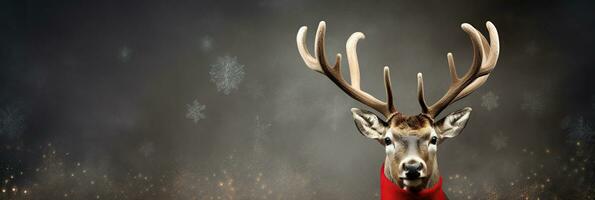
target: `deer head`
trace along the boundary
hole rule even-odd
[[[491,22],[486,23],[490,38],[489,42],[481,33],[472,26],[466,23],[462,24],[461,28],[469,35],[473,47],[474,57],[469,70],[461,78],[457,74],[452,54],[448,52],[447,57],[452,81],[444,96],[428,108],[424,95],[423,77],[421,73],[417,74],[417,88],[418,100],[421,107],[421,114],[409,116],[399,113],[393,103],[389,66],[384,66],[384,80],[387,98],[386,102],[381,101],[361,89],[359,66],[356,50],[357,42],[366,37],[360,32],[353,33],[346,42],[346,50],[349,67],[351,84],[343,78],[341,71],[341,54],[337,54],[335,63],[332,67],[327,62],[324,45],[326,24],[323,20],[319,25],[316,33],[314,55],[311,55],[306,46],[306,26],[301,27],[297,34],[297,45],[299,52],[305,63],[309,68],[326,76],[342,90],[356,100],[370,107],[380,113],[382,117],[369,111],[356,108],[351,108],[356,126],[360,133],[368,138],[378,141],[385,148],[384,175],[393,182],[405,189],[416,190],[429,187],[436,182],[439,176],[436,156],[438,147],[446,139],[457,136],[465,126],[472,109],[468,107],[449,114],[441,119],[436,120],[437,115],[449,105],[466,96],[484,84],[497,63],[499,52],[499,42],[497,30]]]

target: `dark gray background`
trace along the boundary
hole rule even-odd
[[[423,71],[428,101],[434,101],[442,95],[449,83],[446,53],[453,52],[461,74],[471,61],[471,44],[459,25],[467,21],[486,35],[485,22],[491,20],[500,34],[501,51],[497,67],[486,84],[473,94],[449,107],[442,115],[467,106],[474,108],[471,119],[462,134],[439,147],[439,166],[445,181],[444,189],[452,199],[511,199],[539,196],[543,199],[593,199],[593,132],[591,128],[595,106],[593,73],[594,15],[589,1],[464,1],[450,2],[281,0],[219,1],[3,1],[0,5],[0,105],[4,118],[1,153],[3,182],[0,187],[8,189],[0,198],[153,199],[366,199],[377,198],[380,165],[384,156],[383,147],[357,133],[349,111],[351,107],[366,108],[348,97],[326,78],[306,68],[296,49],[295,36],[300,26],[307,24],[310,49],[318,21],[327,21],[327,54],[344,53],[345,42],[351,33],[361,31],[367,35],[358,45],[363,88],[383,100],[382,66],[390,65],[397,108],[406,114],[416,114],[420,111],[416,98],[416,73]],[[233,56],[244,66],[245,75],[238,88],[227,95],[218,91],[209,74],[218,57]],[[206,106],[205,118],[195,123],[185,117],[187,106],[195,100]],[[211,48],[204,47],[204,38],[210,38]]]

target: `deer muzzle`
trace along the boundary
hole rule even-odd
[[[416,179],[420,178],[421,173],[420,172],[423,168],[423,164],[418,162],[414,162],[416,163],[408,164],[404,164],[403,169],[405,173],[407,179]]]

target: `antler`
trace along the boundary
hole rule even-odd
[[[472,63],[469,70],[462,78],[458,78],[452,53],[448,53],[447,56],[452,82],[444,96],[431,106],[427,107],[424,96],[423,81],[422,74],[418,72],[418,99],[423,113],[428,115],[433,118],[436,116],[449,105],[468,95],[484,84],[497,63],[499,52],[499,40],[497,31],[494,25],[489,20],[486,24],[489,33],[490,39],[489,43],[481,33],[472,26],[464,22],[461,27],[470,37],[473,47],[474,55]]]
[[[384,68],[384,79],[387,96],[387,102],[381,101],[360,89],[360,78],[359,67],[356,50],[358,40],[365,38],[364,34],[360,32],[353,33],[348,40],[346,44],[346,50],[350,72],[351,84],[344,80],[341,73],[341,54],[337,54],[335,65],[331,67],[327,62],[324,45],[325,33],[326,25],[324,21],[321,21],[318,27],[315,40],[315,56],[311,55],[306,47],[306,38],[307,26],[302,26],[299,30],[296,37],[298,50],[306,65],[311,69],[325,75],[347,94],[358,101],[374,109],[384,115],[387,119],[397,112],[393,102],[389,69],[387,65]]]

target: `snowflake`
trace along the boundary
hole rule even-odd
[[[211,69],[209,73],[211,77],[211,81],[215,83],[217,88],[218,92],[222,92],[226,95],[230,94],[232,90],[238,89],[239,84],[243,80],[245,73],[244,69],[244,65],[237,62],[237,57],[224,56],[225,57],[219,57],[216,64],[211,65]]]
[[[508,145],[508,137],[502,134],[504,133],[500,132],[496,135],[492,136],[490,144],[494,147],[497,151],[504,148]]]
[[[155,152],[154,145],[152,142],[146,142],[140,146],[138,150],[143,156],[148,157],[154,153]]]
[[[1,110],[0,111],[0,135],[5,135],[9,137],[16,137],[20,135],[23,131],[24,127],[24,115],[18,107],[14,106],[7,106]]]
[[[207,118],[205,117],[204,110],[206,109],[206,105],[201,104],[196,100],[194,100],[192,104],[187,104],[187,111],[186,118],[194,121],[194,123],[196,123],[201,119]]]
[[[564,120],[563,123],[563,127],[567,132],[568,130],[568,136],[571,142],[578,141],[590,141],[591,139],[595,139],[595,138],[592,138],[593,133],[594,133],[589,122],[586,121],[583,117],[584,116],[578,116],[574,121],[570,118]]]
[[[498,107],[499,106],[498,99],[499,101],[499,96],[498,96],[491,91],[482,96],[482,101],[481,106],[485,108],[489,111]]]
[[[527,93],[523,94],[523,102],[521,105],[521,109],[527,112],[532,115],[536,115],[540,114],[544,111],[545,107],[544,102],[543,104],[543,99],[542,95],[535,93]]]
[[[119,59],[123,62],[128,62],[130,59],[132,52],[133,51],[129,48],[125,46],[123,47],[121,47],[118,54]]]
[[[200,42],[200,46],[203,51],[206,52],[211,50],[213,46],[213,39],[209,36],[205,36],[201,38]]]

